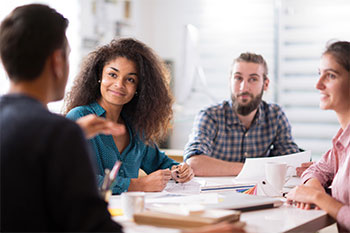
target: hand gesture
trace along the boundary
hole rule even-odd
[[[105,119],[106,118],[99,117],[94,114],[90,114],[80,118],[76,121],[78,125],[82,128],[85,134],[86,138],[90,139],[94,137],[99,134],[111,135],[118,136],[122,135],[126,133],[126,129],[125,125],[116,123]]]

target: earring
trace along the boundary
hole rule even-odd
[[[98,80],[98,83],[101,83],[101,80]]]
[[[138,95],[138,92],[136,90],[135,95]]]

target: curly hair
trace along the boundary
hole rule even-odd
[[[137,40],[129,38],[124,39],[112,40],[110,43],[99,48],[89,54],[82,65],[79,73],[75,80],[72,88],[65,98],[65,108],[64,113],[67,114],[72,108],[83,105],[89,104],[101,98],[100,85],[98,82],[102,76],[103,67],[111,61],[119,57],[123,57],[135,63],[139,80],[137,89],[137,93],[130,102],[124,105],[122,111],[122,115],[125,116],[132,127],[140,136],[144,142],[148,144],[157,143],[165,137],[173,115],[172,106],[174,100],[169,88],[170,74],[166,66],[150,47]]]

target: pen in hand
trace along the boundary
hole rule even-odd
[[[291,200],[287,200],[286,203],[287,204],[292,206],[296,206],[300,203],[299,202]],[[308,204],[310,209],[316,209],[317,207],[315,204],[311,203],[309,204]]]
[[[172,179],[176,182],[174,183],[178,183],[177,178],[179,178],[179,173],[178,169],[179,171],[179,166],[177,165],[173,167],[171,171],[171,173]]]

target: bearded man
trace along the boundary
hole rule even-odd
[[[188,142],[185,147],[184,159],[192,168],[196,176],[236,176],[241,170],[246,158],[251,157],[264,157],[290,154],[299,152],[299,148],[294,142],[291,133],[291,127],[285,114],[277,104],[269,104],[262,100],[263,93],[268,89],[269,83],[267,64],[262,56],[254,53],[242,53],[233,63],[230,78],[231,100],[210,107],[201,111],[197,116],[194,122],[194,126]]]

